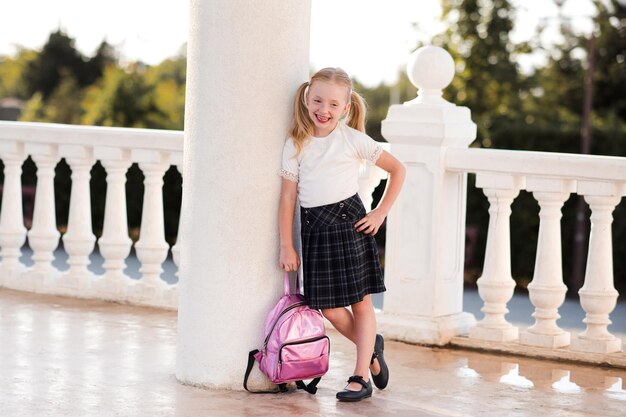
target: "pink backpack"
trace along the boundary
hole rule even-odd
[[[317,383],[328,370],[329,362],[330,341],[326,333],[321,311],[310,308],[299,291],[298,279],[296,278],[296,294],[290,294],[289,275],[285,272],[284,281],[285,294],[268,314],[264,328],[264,341],[262,347],[249,352],[248,366],[244,378],[244,388],[251,392],[247,386],[247,381],[255,360],[259,363],[260,370],[274,383],[278,385],[281,392],[287,391],[286,384],[290,382],[296,382],[297,387],[315,395]],[[306,379],[314,379],[307,385],[302,381]],[[257,392],[278,392],[276,391],[253,391]]]

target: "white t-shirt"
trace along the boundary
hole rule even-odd
[[[298,194],[301,206],[307,208],[335,203],[350,197],[357,193],[359,189],[358,181],[360,165],[364,159],[374,164],[383,152],[382,146],[364,133],[349,127],[340,122],[337,127],[327,137],[312,137],[306,140],[300,154],[296,157],[296,151],[292,138],[288,138],[283,149],[281,176],[288,180],[298,182]]]

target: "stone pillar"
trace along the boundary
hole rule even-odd
[[[143,278],[129,290],[129,299],[140,304],[152,304],[157,302],[161,297],[166,284],[160,277],[162,270],[162,264],[167,258],[169,246],[165,238],[164,225],[163,194],[163,177],[169,165],[163,162],[155,163],[140,162],[139,166],[144,174],[144,195],[140,236],[135,245],[137,257],[141,263],[140,272]]]
[[[384,313],[379,316],[379,327],[387,336],[404,341],[420,343],[445,344],[454,336],[467,333],[475,321],[473,315],[462,312],[465,230],[466,174],[446,171],[445,154],[449,147],[466,148],[475,138],[476,126],[471,120],[469,109],[452,104],[441,98],[442,90],[451,82],[454,75],[454,62],[446,51],[438,47],[427,46],[419,49],[412,55],[408,67],[409,78],[419,89],[418,98],[401,105],[393,105],[382,125],[383,136],[391,143],[391,152],[406,165],[407,175],[403,189],[388,218],[385,269],[386,291],[384,301]]]
[[[535,324],[520,334],[520,344],[556,348],[568,346],[570,342],[570,333],[560,328],[557,323],[559,317],[558,309],[564,301],[567,289],[563,282],[561,240],[561,209],[571,192],[575,190],[575,182],[556,179],[528,178],[526,190],[532,191],[541,209],[539,215],[540,221],[535,268],[533,279],[528,288],[530,300],[535,307],[534,317]]]
[[[58,247],[60,234],[57,229],[56,220],[54,186],[55,167],[59,159],[55,149],[43,154],[32,154],[32,158],[37,167],[37,183],[32,226],[28,234],[29,243],[33,251],[32,258],[35,264],[32,270],[45,274],[53,272],[52,262],[54,259],[54,250]]]
[[[23,267],[19,260],[22,246],[25,242],[27,231],[23,221],[21,176],[22,172],[22,165],[26,157],[23,144],[11,141],[0,144],[0,157],[4,165],[4,180],[2,194],[2,200],[0,212],[0,255],[2,259],[0,263],[2,270],[0,274],[0,284],[8,284],[15,276],[16,271],[21,271]]]
[[[125,261],[130,252],[132,241],[129,236],[127,220],[126,179],[126,173],[131,165],[130,155],[127,150],[95,148],[96,157],[100,159],[102,165],[105,169],[107,186],[103,227],[103,232],[98,242],[99,249],[104,259],[104,265],[105,273],[103,278],[93,286],[103,298],[115,300],[124,300],[130,281],[123,272],[126,266]]]
[[[59,244],[60,233],[57,228],[56,219],[54,186],[55,168],[59,160],[58,149],[57,145],[31,144],[25,144],[26,154],[30,154],[37,167],[37,180],[32,225],[28,233],[28,241],[33,253],[34,266],[24,273],[19,287],[30,291],[43,292],[51,285],[53,285],[60,272],[53,266],[54,252]]]
[[[612,214],[616,206],[620,202],[622,193],[616,193],[612,195],[597,195],[602,191],[594,190],[595,195],[584,194],[585,188],[591,188],[588,184],[580,183],[578,192],[585,196],[585,200],[591,208],[591,226],[587,262],[584,285],[579,291],[581,305],[587,314],[584,320],[587,328],[571,341],[571,350],[606,354],[621,351],[622,340],[609,332],[608,327],[611,323],[609,316],[617,304],[618,293],[614,286],[613,265]]]
[[[511,205],[522,186],[523,179],[512,175],[503,174],[477,173],[476,186],[482,188],[489,201],[489,222],[484,264],[482,274],[477,283],[480,297],[485,303],[481,310],[484,314],[484,318],[470,331],[469,337],[475,339],[504,342],[517,339],[519,334],[518,328],[513,326],[504,317],[508,313],[507,304],[514,294],[515,282],[511,275],[510,223]]]
[[[248,351],[260,345],[264,318],[281,293],[283,276],[278,269],[278,238],[277,215],[280,181],[277,173],[292,110],[292,102],[297,86],[308,79],[309,63],[310,1],[286,2],[279,0],[253,2],[241,0],[191,0],[188,51],[188,66],[183,167],[184,179],[180,236],[180,268],[177,357],[176,375],[181,382],[217,388],[242,389],[242,374]]]
[[[90,172],[94,162],[92,149],[87,147],[75,145],[61,145],[60,152],[65,158],[72,171],[71,176],[72,181],[67,231],[62,238],[63,244],[68,256],[68,262],[70,269],[57,280],[55,292],[67,295],[79,295],[84,294],[86,289],[91,285],[94,275],[87,269],[90,262],[89,256],[93,250],[96,238],[92,230],[90,187]]]

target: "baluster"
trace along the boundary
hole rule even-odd
[[[518,328],[511,325],[504,317],[508,312],[506,305],[513,295],[515,283],[511,275],[510,252],[510,224],[511,204],[513,200],[519,193],[519,186],[512,185],[505,189],[493,187],[494,183],[498,183],[503,179],[496,176],[483,176],[479,174],[477,178],[477,186],[481,187],[481,182],[490,182],[488,186],[482,188],[490,203],[489,214],[490,216],[483,273],[477,282],[480,296],[485,303],[481,311],[485,314],[484,318],[471,329],[469,334],[470,338],[503,342],[518,339]],[[513,178],[514,182],[518,181]]]
[[[98,242],[99,248],[104,260],[103,266],[106,272],[103,279],[94,286],[106,298],[118,300],[123,298],[130,283],[123,271],[126,266],[125,260],[129,255],[132,243],[128,233],[125,183],[126,183],[126,173],[131,164],[130,156],[126,156],[118,160],[100,159],[107,174],[106,178],[107,186],[104,220],[103,233]]]
[[[611,233],[612,212],[622,197],[618,196],[584,196],[591,209],[591,227],[586,271],[584,285],[579,291],[581,305],[586,313],[586,317],[583,321],[586,325],[586,330],[578,335],[572,342],[571,349],[588,352],[605,353],[617,352],[621,350],[621,340],[609,332],[607,328],[610,323],[609,315],[616,305],[618,294],[613,285],[612,232]]]
[[[22,196],[21,173],[21,167],[25,158],[25,153],[21,144],[16,144],[10,152],[2,153],[2,158],[4,165],[4,179],[0,217],[0,249],[2,257],[1,265],[3,272],[0,276],[0,283],[15,282],[18,278],[14,275],[22,266],[19,261],[21,254],[21,248],[26,238],[26,228],[23,221]]]
[[[53,154],[32,154],[32,158],[37,167],[37,181],[32,226],[28,234],[29,245],[33,251],[32,258],[34,262],[33,273],[49,274],[55,271],[52,265],[54,258],[54,250],[58,247],[60,234],[57,228],[56,221],[55,196],[54,191],[54,171],[58,161],[58,157],[55,149]]]
[[[90,283],[93,275],[87,268],[89,257],[93,250],[96,238],[92,231],[90,189],[90,170],[94,162],[90,153],[82,148],[83,157],[65,157],[72,171],[71,176],[72,183],[71,188],[70,204],[67,231],[62,238],[65,249],[69,256],[68,261],[70,270],[58,279],[57,284],[60,292],[76,295],[82,294]]]
[[[145,175],[144,184],[144,199],[143,204],[140,237],[135,246],[138,258],[141,263],[140,271],[144,277],[130,289],[129,297],[136,302],[153,304],[159,300],[166,283],[159,278],[162,271],[162,263],[166,259],[169,247],[165,239],[164,228],[163,200],[162,189],[164,172],[168,169],[168,165],[164,163],[140,163],[140,167]]]
[[[535,308],[534,316],[535,324],[520,334],[520,343],[528,345],[556,348],[570,345],[570,334],[559,328],[556,322],[559,317],[558,309],[563,303],[567,289],[563,282],[562,273],[561,240],[561,229],[560,225],[561,209],[570,192],[553,193],[549,192],[534,192],[533,194],[540,206],[540,222],[534,276],[528,287],[530,299]]]

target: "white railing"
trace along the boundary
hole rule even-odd
[[[4,179],[0,217],[0,286],[14,289],[87,298],[96,298],[173,309],[177,308],[177,283],[169,284],[161,278],[163,271],[162,265],[171,250],[175,264],[179,261],[178,244],[170,248],[164,233],[163,190],[163,175],[173,165],[182,173],[183,132],[177,131],[77,126],[33,123],[0,122],[0,159],[4,164]],[[126,174],[133,163],[137,163],[145,177],[140,236],[133,246],[140,265],[141,280],[134,279],[124,272],[133,244],[127,225]],[[96,244],[104,261],[104,274],[97,275],[87,268],[96,243],[91,221],[90,171],[98,160],[106,171],[106,192],[103,231]],[[72,181],[69,214],[66,233],[61,236],[56,222],[54,180],[56,166],[63,157],[72,171]],[[32,227],[28,231],[24,225],[21,182],[22,164],[30,155],[37,168],[37,180]],[[365,204],[371,206],[373,190],[385,176],[383,170],[364,163],[360,178],[360,194]],[[55,267],[54,260],[61,242],[68,256],[69,271],[61,271]],[[32,252],[33,267],[28,267],[20,262],[21,250],[27,238]]]
[[[449,149],[446,153],[446,169],[453,172],[475,173],[477,187],[482,188],[490,203],[490,217],[485,258],[482,275],[477,282],[480,296],[484,302],[483,312],[486,316],[470,330],[469,338],[503,342],[518,340],[520,344],[548,348],[561,348],[594,353],[621,352],[621,339],[611,334],[607,328],[610,323],[609,315],[616,305],[618,294],[613,285],[613,247],[611,231],[612,213],[626,192],[626,158],[548,153],[475,149]],[[558,308],[563,304],[567,288],[563,281],[561,243],[561,208],[572,192],[582,195],[591,208],[591,228],[587,266],[584,284],[579,293],[581,306],[586,313],[586,330],[570,341],[570,333],[557,326]],[[509,219],[512,202],[521,190],[530,191],[540,206],[540,222],[534,276],[528,288],[530,299],[535,309],[534,313],[535,323],[520,334],[517,328],[505,319],[507,302],[512,298],[515,282],[511,276]]]
[[[38,292],[118,301],[169,308],[177,308],[177,284],[170,285],[160,278],[163,263],[171,250],[165,239],[162,186],[164,173],[173,165],[182,173],[183,132],[175,131],[76,126],[32,123],[0,122],[0,158],[4,164],[4,179],[0,217],[0,285],[9,288]],[[140,264],[141,280],[132,279],[123,272],[133,244],[128,232],[125,187],[127,170],[136,162],[145,176],[140,238],[133,246]],[[106,198],[103,231],[97,243],[100,253],[104,259],[104,275],[96,275],[88,269],[96,241],[91,222],[90,172],[96,161],[100,161],[106,172]],[[61,159],[65,159],[71,170],[71,193],[66,233],[61,236],[57,226],[55,210],[54,169]],[[22,207],[21,167],[29,155],[37,167],[37,179],[32,226],[28,231],[24,225]],[[68,256],[69,270],[61,271],[52,263],[60,241]],[[27,238],[32,252],[33,267],[27,267],[20,262],[21,249]],[[178,262],[177,244],[172,249],[174,261]]]
[[[616,306],[618,294],[613,284],[613,245],[611,232],[612,214],[626,192],[626,158],[537,152],[510,151],[467,148],[476,137],[476,126],[472,121],[469,109],[456,106],[442,98],[441,92],[454,77],[454,62],[444,49],[427,46],[416,51],[409,63],[409,77],[418,90],[418,98],[401,105],[393,105],[382,125],[383,136],[391,143],[391,151],[407,165],[407,177],[403,190],[389,216],[385,265],[386,292],[383,313],[378,318],[382,331],[392,338],[417,343],[440,345],[447,344],[536,356],[610,364],[626,367],[626,356],[622,350],[622,339],[608,332],[609,316]],[[560,218],[563,204],[573,192],[582,196],[591,209],[591,228],[584,285],[579,292],[581,308],[586,312],[584,332],[574,334],[558,325],[558,310],[564,302],[567,289],[563,281]],[[511,275],[511,242],[510,227],[511,204],[522,189],[531,192],[540,207],[540,222],[534,276],[528,288],[535,323],[527,329],[520,329],[505,319],[516,284]],[[485,317],[477,324],[473,314],[463,311],[465,224],[467,177],[470,173],[476,175],[476,186],[482,189],[490,204],[486,249],[482,274],[477,283]]]

